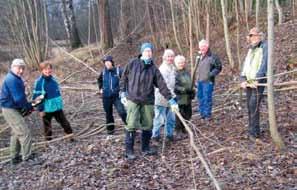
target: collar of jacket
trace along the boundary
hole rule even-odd
[[[253,50],[254,49],[260,47],[262,43],[262,41],[259,41],[258,43],[254,45],[250,45],[249,48]]]
[[[105,67],[105,69],[104,67],[105,71],[110,72],[114,72],[116,69],[116,67],[111,67],[113,68],[109,69]]]
[[[11,74],[19,79],[23,79],[22,78],[14,73],[10,70],[10,72]]]
[[[52,75],[48,76],[42,75],[42,77],[46,80],[50,80],[52,77]]]

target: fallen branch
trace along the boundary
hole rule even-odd
[[[217,190],[221,190],[221,188],[218,182],[214,176],[210,168],[207,163],[202,154],[199,150],[197,146],[196,146],[194,142],[193,133],[191,129],[186,123],[184,119],[178,111],[177,110],[176,114],[179,118],[185,127],[189,135],[190,139],[190,144],[191,146],[194,150],[198,156],[201,162],[206,170],[207,173],[213,182]]]

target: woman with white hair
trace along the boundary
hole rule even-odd
[[[160,130],[161,126],[165,126],[165,133],[167,140],[172,141],[173,141],[173,134],[175,126],[175,115],[170,108],[170,105],[168,104],[168,100],[163,97],[160,92],[158,88],[156,88],[155,91],[155,114],[153,124],[153,131],[152,138],[158,141],[159,141],[160,137]],[[170,49],[166,49],[164,52],[163,57],[163,61],[159,68],[160,71],[163,77],[168,88],[173,96],[174,98],[175,96],[174,92],[175,80],[175,73],[174,60],[175,56],[174,51]]]
[[[191,119],[192,113],[192,109],[191,102],[192,100],[195,96],[195,92],[192,88],[192,82],[190,73],[186,70],[186,60],[184,56],[178,55],[177,55],[174,60],[174,61],[176,68],[175,88],[174,90],[179,108],[180,113],[183,117],[184,119],[189,120]],[[184,126],[178,117],[176,119],[176,127],[175,129],[177,133],[177,139],[181,140],[185,138],[186,136],[186,131]]]

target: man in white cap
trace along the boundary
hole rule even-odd
[[[32,105],[27,101],[25,93],[25,87],[22,78],[25,68],[25,64],[24,60],[20,59],[14,59],[11,65],[11,69],[6,76],[2,85],[1,93],[0,97],[0,101],[4,118],[11,128],[12,132],[10,143],[10,154],[12,159],[10,163],[14,165],[22,161],[25,161],[32,158],[31,153],[31,148],[32,140],[30,128],[26,124],[22,113],[30,113],[33,109]]]

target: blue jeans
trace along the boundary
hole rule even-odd
[[[212,107],[212,96],[214,85],[212,82],[208,81],[198,81],[198,85],[197,83],[198,89],[197,95],[198,103],[198,112],[200,112],[201,117],[204,118],[209,118],[211,117]]]
[[[158,138],[159,136],[160,138],[160,128],[161,126],[165,126],[165,133],[166,137],[173,137],[173,133],[175,126],[175,114],[171,111],[170,107],[159,106],[155,106],[155,115],[153,123],[153,133],[152,137]]]

